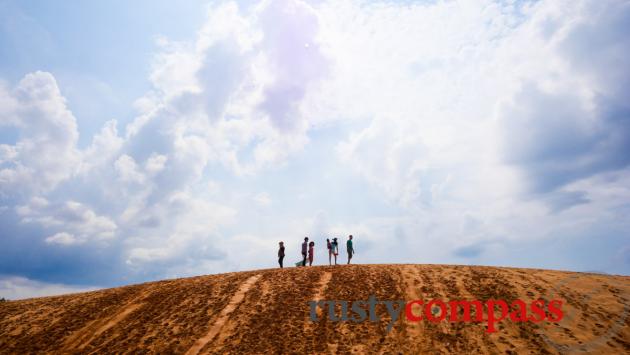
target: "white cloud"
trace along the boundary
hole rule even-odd
[[[477,191],[462,206],[478,204],[485,194],[521,202],[518,190],[525,184],[564,184],[593,170],[624,167],[625,161],[618,153],[626,148],[624,109],[599,118],[587,113],[594,108],[593,101],[604,99],[596,91],[617,94],[606,86],[617,87],[627,76],[622,66],[615,66],[615,78],[605,75],[607,64],[623,62],[622,39],[618,37],[628,8],[620,2],[604,4],[586,0],[569,9],[561,2],[524,3],[520,5],[487,1],[481,6],[458,2],[404,6],[377,4],[322,5],[323,34],[326,52],[334,59],[333,74],[308,106],[314,109],[324,107],[329,116],[355,120],[353,133],[337,147],[340,157],[402,206],[430,206],[438,196],[432,192],[439,191],[441,200],[471,196],[465,191]],[[545,91],[563,92],[568,96],[553,104],[554,99],[527,89],[530,79]],[[526,169],[528,176],[518,176],[506,160],[510,163],[517,162]],[[565,154],[565,164],[556,160],[543,163],[544,155]],[[587,66],[582,49],[597,57]],[[554,204],[570,202],[569,196],[557,195]],[[601,103],[622,102],[617,96]],[[599,51],[591,51],[594,46],[607,47]],[[618,24],[620,28],[613,30],[607,24]],[[585,39],[573,33],[588,33]],[[583,16],[592,12],[597,16]]]
[[[526,179],[528,192],[547,195],[553,209],[558,210],[588,202],[584,197],[586,191],[562,192],[563,188],[571,183],[600,173],[622,169],[630,165],[630,158],[621,152],[630,150],[630,123],[627,118],[630,108],[626,98],[630,83],[630,70],[623,63],[627,61],[630,45],[630,40],[622,35],[627,29],[630,18],[630,6],[624,2],[608,2],[583,1],[579,3],[578,11],[567,16],[565,8],[553,2],[543,4],[533,16],[531,25],[524,28],[519,36],[529,38],[530,42],[545,44],[530,61],[537,64],[521,81],[521,87],[510,95],[499,111],[502,149],[507,162],[518,167]],[[512,47],[511,53],[526,54]]]
[[[2,108],[0,126],[4,125],[16,127],[20,130],[20,138],[15,145],[2,145],[2,159],[0,167],[0,192],[7,195],[22,192],[39,192],[48,191],[72,175],[79,160],[76,144],[78,137],[78,133],[75,119],[69,110],[53,76],[48,73],[38,71],[25,76],[13,91],[0,86],[0,101]]]
[[[71,200],[60,203],[51,203],[45,199],[40,197],[33,197],[27,204],[18,206],[16,208],[17,215],[21,218],[21,223],[34,223],[48,230],[54,230],[63,229],[67,231],[57,232],[52,236],[46,238],[46,242],[50,244],[60,244],[67,245],[80,244],[88,240],[105,241],[114,237],[118,228],[115,222],[107,216],[97,214],[87,206],[81,203]]]
[[[272,205],[273,201],[270,196],[267,192],[263,192],[256,194],[253,198],[254,202],[260,206],[263,207],[269,207]]]
[[[210,7],[208,20],[194,42],[174,43],[161,39],[164,50],[154,63],[151,76],[155,89],[139,102],[143,114],[127,127],[127,136],[135,141],[133,158],[142,161],[147,154],[168,148],[165,141],[175,144],[170,148],[174,153],[194,148],[195,172],[209,163],[219,163],[236,174],[253,174],[267,167],[281,164],[293,154],[300,151],[307,142],[308,117],[301,108],[302,100],[311,86],[325,76],[327,65],[317,43],[318,20],[313,8],[300,1],[267,1],[251,9],[242,9],[232,2]]]
[[[110,163],[114,159],[121,149],[124,143],[124,139],[118,135],[117,124],[117,120],[111,120],[106,122],[99,133],[95,135],[90,146],[86,150],[82,151],[81,165],[78,173],[87,174],[93,169],[105,166]]]
[[[147,160],[145,164],[145,170],[150,174],[155,174],[163,170],[166,162],[167,162],[168,158],[167,156],[163,155],[156,154],[152,154]]]
[[[124,154],[116,160],[114,166],[116,171],[119,177],[122,182],[136,183],[140,184],[144,182],[145,176],[140,172],[138,167],[134,159],[128,155]],[[148,162],[147,166],[151,165]]]
[[[261,2],[248,7],[231,2],[210,6],[207,21],[193,39],[176,41],[158,37],[158,51],[150,69],[151,90],[135,101],[137,116],[122,129],[115,120],[107,121],[86,148],[77,148],[78,129],[52,74],[39,72],[29,74],[14,88],[0,84],[0,126],[19,130],[18,143],[0,144],[0,199],[8,208],[0,217],[14,220],[34,241],[57,252],[97,249],[129,279],[170,276],[272,265],[277,241],[284,238],[288,248],[305,235],[315,237],[355,235],[362,262],[479,260],[510,243],[547,240],[556,234],[571,235],[605,225],[625,230],[620,211],[627,202],[627,103],[626,37],[622,36],[628,6],[620,2],[444,2],[400,5],[395,3],[323,2],[311,5],[297,0]]]
[[[126,263],[135,268],[144,268],[150,265],[157,267],[161,265],[176,265],[186,259],[199,263],[208,260],[218,259],[223,257],[221,246],[216,244],[218,229],[221,226],[232,223],[236,212],[232,209],[194,196],[187,192],[178,192],[173,194],[159,204],[152,205],[138,212],[134,219],[136,223],[141,224],[146,221],[157,221],[159,226],[159,233],[140,231],[126,241],[128,248]]]
[[[78,244],[82,242],[81,240],[77,239],[74,235],[64,232],[60,232],[48,237],[45,239],[46,243],[51,244],[69,245]]]
[[[23,277],[15,276],[4,276],[0,278],[0,297],[10,300],[16,300],[37,297],[51,296],[72,293],[91,291],[97,289],[97,287],[89,286],[81,286],[67,285],[55,283],[49,283],[32,280]]]

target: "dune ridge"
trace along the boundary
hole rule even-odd
[[[0,303],[0,353],[125,353],[196,354],[219,353],[346,353],[350,354],[377,353],[458,353],[503,354],[630,353],[630,277],[623,276],[530,269],[466,266],[408,264],[404,265],[349,265],[257,270],[160,281],[69,295],[38,298]],[[484,324],[472,322],[411,322],[401,318],[387,331],[388,312],[383,307],[377,308],[380,322],[332,322],[325,311],[318,310],[318,322],[310,321],[308,300],[366,300],[372,295],[381,300],[479,300],[498,299],[511,300],[563,299],[564,318],[558,322],[500,322],[495,333],[486,333]]]

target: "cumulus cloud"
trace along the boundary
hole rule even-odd
[[[561,3],[488,3],[474,8],[458,3],[404,7],[378,4],[361,6],[330,7],[324,21],[329,25],[327,41],[336,54],[333,78],[317,97],[327,103],[327,109],[338,115],[369,122],[362,128],[351,132],[348,139],[337,146],[340,157],[402,206],[432,208],[438,200],[448,202],[456,195],[466,209],[485,195],[521,203],[516,190],[542,196],[534,197],[555,211],[590,202],[586,192],[566,190],[571,182],[609,170],[623,169],[628,163],[628,118],[627,100],[621,99],[627,91],[628,74],[626,70],[627,38],[619,38],[627,26],[627,2],[600,3],[584,1],[570,11]],[[348,28],[347,37],[338,37],[341,28]],[[356,19],[355,25],[345,27],[347,18]],[[510,167],[517,167],[521,175],[515,177]],[[358,65],[362,70],[349,70],[350,65]],[[362,102],[355,107],[347,101]],[[438,28],[441,35],[430,36]],[[351,77],[358,72],[362,78]],[[398,30],[405,27],[404,35]]]
[[[591,227],[602,223],[586,217],[589,213],[601,216],[602,204],[622,206],[597,194],[592,183],[577,183],[591,176],[625,168],[627,164],[627,105],[622,97],[626,92],[628,47],[624,36],[628,6],[626,2],[580,2],[570,9],[562,2],[501,3],[489,1],[480,6],[454,2],[446,4],[421,4],[402,7],[394,4],[323,5],[322,22],[326,24],[323,36],[329,52],[334,53],[332,74],[329,80],[313,98],[312,109],[349,122],[350,133],[338,146],[339,158],[419,221],[400,227],[407,246],[450,251],[456,257],[481,256],[485,249],[500,250],[508,241],[544,239],[555,233],[574,234],[580,229],[568,227],[569,220],[578,220]],[[451,229],[449,225],[466,219],[472,212],[483,223],[478,231]],[[527,229],[528,223],[549,223],[549,228]],[[621,182],[607,180],[606,185],[620,187]],[[548,216],[547,211],[565,214],[561,216]],[[617,218],[612,224],[623,224]],[[570,207],[583,206],[568,212]]]
[[[149,78],[154,88],[135,103],[140,113],[119,135],[117,120],[108,121],[85,149],[77,148],[77,126],[51,73],[28,74],[13,91],[3,88],[2,94],[3,124],[17,127],[24,138],[14,146],[2,144],[2,189],[13,190],[11,183],[41,187],[21,197],[21,202],[14,206],[21,226],[30,225],[41,229],[41,240],[50,247],[89,247],[90,243],[97,243],[117,260],[121,259],[134,270],[153,267],[162,271],[186,258],[194,260],[212,260],[224,257],[221,248],[214,246],[218,226],[230,224],[235,213],[233,208],[193,195],[206,192],[206,169],[225,169],[237,175],[252,174],[273,164],[280,164],[306,144],[307,119],[299,108],[308,86],[325,74],[325,62],[316,42],[318,27],[317,17],[311,6],[299,1],[269,1],[250,8],[242,8],[230,2],[210,7],[207,22],[192,41],[173,42],[166,38],[157,38],[160,52],[156,55]],[[260,194],[254,197],[257,204],[268,207],[272,202],[268,194]],[[285,108],[270,103],[274,101],[289,103]],[[35,144],[43,150],[35,155]]]
[[[528,180],[530,192],[543,194],[561,191],[551,198],[553,205],[569,206],[587,202],[583,192],[563,193],[563,187],[575,181],[607,171],[622,169],[630,164],[630,156],[624,152],[630,150],[630,106],[626,99],[630,84],[630,71],[626,65],[630,46],[629,39],[621,34],[627,31],[630,20],[630,7],[627,2],[582,2],[581,7],[589,16],[577,15],[572,21],[563,17],[558,5],[547,5],[536,16],[554,24],[547,32],[535,32],[532,37],[539,42],[543,36],[549,43],[545,49],[547,57],[538,59],[560,63],[527,78],[508,103],[502,107],[499,116],[502,132],[502,146],[506,161],[521,168]]]
[[[238,174],[251,174],[265,167],[282,162],[293,152],[299,151],[306,143],[307,115],[299,109],[308,88],[326,74],[326,61],[317,44],[318,22],[313,9],[302,1],[267,1],[252,9],[242,9],[232,2],[211,7],[208,21],[201,30],[196,41],[189,43],[172,43],[162,39],[165,53],[159,55],[151,75],[156,90],[141,100],[146,112],[129,125],[128,130],[130,155],[140,163],[151,153],[179,152],[186,166],[194,164],[195,168],[185,172],[177,168],[178,158],[169,161],[179,173],[187,173],[194,180],[208,163],[218,163]]]
[[[268,265],[280,238],[292,249],[292,238],[354,235],[363,262],[473,262],[501,262],[490,256],[553,238],[560,233],[567,240],[587,229],[599,237],[611,228],[628,234],[622,212],[630,196],[628,186],[629,138],[627,91],[630,87],[627,28],[630,21],[627,1],[447,2],[402,5],[390,2],[322,2],[311,4],[296,0],[276,0],[245,6],[230,1],[209,6],[207,21],[192,39],[176,41],[157,36],[157,49],[148,78],[152,89],[134,102],[137,113],[124,127],[122,118],[106,122],[87,147],[77,147],[79,128],[52,73],[32,72],[15,85],[0,84],[0,126],[18,130],[18,141],[0,143],[0,220],[11,233],[4,238],[0,270],[52,278],[44,270],[80,270],[88,284],[101,284],[104,269],[119,273],[106,282],[125,282]],[[34,266],[20,268],[14,255],[31,246],[38,251],[25,256]],[[61,282],[74,282],[78,272],[52,276]]]
[[[331,78],[316,97],[318,105],[356,127],[337,148],[341,158],[384,191],[389,198],[405,207],[432,206],[448,192],[447,186],[460,179],[471,180],[482,169],[495,163],[491,143],[494,138],[491,116],[496,97],[503,89],[505,78],[496,69],[500,44],[508,40],[512,29],[504,24],[517,22],[519,14],[513,5],[487,2],[480,6],[468,6],[462,3],[403,6],[388,4],[345,5],[340,9],[331,5],[324,7],[324,21],[328,26],[325,39],[329,51],[335,53]]]
[[[144,182],[144,175],[140,172],[136,163],[134,159],[128,155],[124,154],[117,159],[114,164],[114,167],[121,181],[126,182],[136,183],[140,184]],[[149,165],[149,162],[146,163]]]
[[[80,241],[73,235],[65,232],[61,232],[53,235],[45,239],[46,243],[53,244],[70,245],[80,243]]]
[[[15,145],[1,144],[2,157],[0,164],[0,192],[5,195],[48,191],[65,179],[69,178],[73,173],[79,158],[76,148],[78,132],[75,118],[69,110],[53,76],[49,73],[35,72],[25,76],[13,90],[0,86],[0,102],[2,107],[0,114],[0,126],[15,126],[20,132],[20,138]]]
[[[149,233],[137,233],[134,237],[127,240],[128,250],[125,263],[133,267],[146,267],[150,265],[155,268],[166,265],[178,264],[185,260],[196,262],[219,259],[223,258],[223,249],[215,242],[219,239],[218,230],[219,226],[231,223],[236,212],[232,209],[206,200],[201,198],[197,198],[186,192],[178,192],[158,204],[147,206],[147,210],[137,211],[136,218],[131,219],[142,227],[160,231],[157,235],[153,232]],[[152,225],[146,221],[158,221],[159,225]]]
[[[93,137],[91,145],[86,149],[81,151],[82,155],[78,173],[84,175],[108,164],[116,157],[123,145],[124,139],[118,135],[117,122],[116,120],[110,120],[103,126],[100,132]]]
[[[81,243],[87,240],[106,240],[114,237],[117,227],[116,223],[106,216],[98,215],[91,209],[82,203],[70,200],[60,203],[51,203],[45,199],[40,197],[34,197],[28,204],[17,206],[16,209],[17,215],[21,217],[21,223],[34,223],[43,227],[47,230],[61,229],[65,231],[61,231],[45,239],[47,243],[69,245]],[[72,234],[65,232],[70,230]]]

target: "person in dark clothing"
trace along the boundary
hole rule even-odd
[[[349,239],[347,241],[347,249],[348,259],[347,264],[350,264],[350,261],[354,253],[353,245],[352,241],[353,237],[352,235],[349,235]]]
[[[332,245],[330,241],[331,240],[327,238],[327,246],[329,258],[329,265],[332,265],[331,260],[333,252],[332,251]]]
[[[308,242],[309,238],[305,236],[304,241],[302,244],[302,255],[303,257],[302,266],[304,266],[306,265],[308,246]]]
[[[278,258],[278,260],[280,268],[283,268],[283,260],[285,256],[285,249],[284,244],[281,240],[279,243]]]

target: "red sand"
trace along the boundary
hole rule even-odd
[[[77,294],[0,303],[0,353],[184,353],[405,353],[503,354],[542,353],[630,353],[630,277],[528,269],[430,265],[345,265],[334,267],[316,267],[261,270],[163,281]],[[338,300],[367,300],[372,293],[380,300],[454,300],[521,299],[527,302],[537,299],[563,299],[564,318],[559,323],[501,322],[496,333],[487,334],[483,323],[411,322],[399,320],[390,332],[386,331],[387,311],[378,307],[383,322],[330,322],[324,312],[319,312],[320,322],[310,322],[307,301],[315,299]]]

